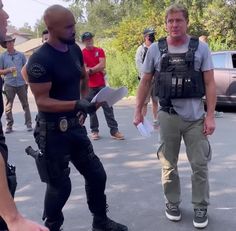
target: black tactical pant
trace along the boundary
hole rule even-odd
[[[86,128],[79,125],[69,129],[65,132],[61,132],[60,130],[47,130],[46,134],[39,129],[43,129],[37,122],[34,135],[40,149],[44,149],[47,158],[49,162],[51,174],[54,176],[47,184],[44,206],[44,219],[46,219],[45,225],[50,228],[50,231],[57,231],[64,220],[62,212],[62,209],[66,202],[71,192],[71,182],[69,177],[68,168],[69,161],[71,161],[79,172],[85,177],[85,186],[87,198],[87,202],[90,210],[94,215],[102,216],[106,214],[106,197],[104,193],[106,181],[106,174],[102,164],[99,159],[94,153],[92,145],[87,135]]]
[[[110,129],[110,134],[113,135],[118,131],[118,124],[116,120],[115,119],[114,114],[113,107],[109,107],[107,103],[104,103],[102,106],[107,124]],[[96,112],[91,114],[90,115],[90,128],[92,132],[99,132],[99,123]],[[95,88],[89,88],[89,93],[87,98],[90,102],[96,94],[102,89],[105,87],[97,87]]]

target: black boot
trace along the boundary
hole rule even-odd
[[[45,223],[44,223],[47,228],[51,231],[61,231],[63,230],[62,226],[64,219],[63,215],[61,216],[59,216],[61,217],[57,219],[53,219],[47,218],[45,219]]]
[[[112,220],[106,216],[104,217],[94,216],[93,221],[93,226],[92,231],[128,231],[128,228],[124,225],[118,223]]]

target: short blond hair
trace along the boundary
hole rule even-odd
[[[184,17],[188,23],[189,19],[189,14],[187,9],[184,5],[177,3],[171,5],[166,9],[165,18],[165,22],[167,22],[168,15],[174,13],[178,12],[182,12]]]

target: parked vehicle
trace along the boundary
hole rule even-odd
[[[236,106],[236,51],[219,51],[217,52],[212,52],[212,56],[214,67],[214,76],[216,84],[217,104],[217,106],[229,105]]]

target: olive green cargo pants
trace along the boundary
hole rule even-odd
[[[208,169],[208,162],[211,158],[211,150],[209,142],[207,138],[203,133],[203,119],[198,120],[193,122],[185,121],[178,115],[160,111],[159,114],[161,143],[157,153],[162,165],[162,181],[165,197],[167,201],[175,205],[179,205],[181,201],[181,195],[180,182],[177,165],[182,137],[183,138],[186,148],[187,157],[190,163],[192,171],[191,181],[192,179],[192,202],[194,208],[206,208],[209,203],[209,192]]]

